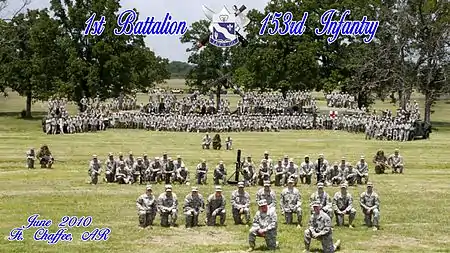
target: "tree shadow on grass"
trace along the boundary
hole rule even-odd
[[[431,123],[432,127],[432,131],[437,131],[435,132],[444,131],[450,131],[450,122],[445,121],[434,121]]]
[[[0,117],[14,117],[18,119],[28,120],[33,121],[40,121],[45,117],[46,113],[47,112],[39,111],[35,111],[37,112],[32,112],[32,117],[30,118],[22,118],[21,113],[22,112],[0,112]]]

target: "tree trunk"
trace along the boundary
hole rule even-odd
[[[433,103],[433,99],[430,92],[427,91],[425,94],[425,99],[424,116],[424,122],[431,124],[431,108]]]
[[[26,95],[26,107],[25,112],[26,110],[25,117],[26,118],[32,118],[31,112],[32,102],[32,95],[31,91],[28,91]]]
[[[401,85],[404,86],[400,88],[398,92],[398,106],[403,109],[405,108],[404,97],[403,87],[405,86]]]
[[[216,99],[216,114],[219,110],[219,109],[221,97],[222,84],[218,84],[217,88]]]

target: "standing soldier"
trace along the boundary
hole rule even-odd
[[[106,171],[105,172],[105,178],[106,182],[111,183],[115,181],[115,176],[116,172],[117,164],[112,153],[109,153],[108,158],[105,162]]]
[[[225,209],[226,201],[223,195],[222,194],[222,188],[216,184],[215,189],[215,193],[212,194],[208,197],[207,202],[206,208],[207,224],[209,226],[215,226],[216,224],[216,217],[219,216],[220,218],[220,225],[224,225],[226,218],[226,211]]]
[[[198,187],[192,187],[191,193],[186,196],[185,199],[184,203],[184,207],[183,207],[186,220],[186,225],[185,225],[188,229],[193,227],[198,226],[198,218],[200,213],[204,211],[205,205],[203,197],[198,191]]]
[[[207,168],[206,160],[203,159],[201,163],[198,164],[196,170],[196,174],[197,184],[206,184],[207,180],[208,166]]]
[[[305,248],[304,252],[309,252],[310,248],[311,240],[314,239],[320,240],[322,244],[322,251],[325,253],[332,253],[339,249],[340,245],[340,239],[333,245],[332,231],[331,222],[331,218],[320,208],[322,207],[320,201],[314,201],[311,205],[313,209],[313,213],[310,218],[309,223],[309,228],[304,231],[304,238]]]
[[[34,148],[30,148],[30,150],[26,152],[27,158],[27,168],[30,169],[34,169],[34,165],[36,158],[35,152]]]
[[[91,184],[92,184],[96,185],[98,182],[98,176],[100,175],[101,171],[101,165],[99,161],[98,160],[97,155],[93,155],[93,159],[90,161],[88,173],[91,179],[90,185]]]
[[[392,169],[392,173],[398,173],[402,174],[403,173],[404,165],[403,157],[400,155],[399,154],[399,149],[395,149],[395,150],[394,154],[390,155],[387,162],[391,167]]]
[[[314,164],[310,162],[309,157],[309,155],[305,155],[304,160],[305,161],[301,163],[300,168],[300,179],[302,184],[306,184],[310,185],[312,180],[312,175],[314,171]]]
[[[241,224],[243,224],[242,215],[246,216],[245,217],[246,223],[247,225],[250,221],[250,209],[249,211],[250,203],[250,197],[249,193],[244,190],[245,187],[244,182],[238,182],[238,189],[232,192],[231,199],[232,213],[234,221],[236,225]]]
[[[344,215],[349,215],[349,228],[353,228],[353,227],[352,223],[355,218],[356,214],[356,210],[353,207],[353,199],[350,193],[347,192],[347,186],[344,182],[344,184],[341,184],[340,189],[341,188],[340,192],[336,192],[333,199],[333,205],[334,213],[336,216],[336,222],[337,226],[343,226],[344,224]]]
[[[160,214],[161,220],[161,226],[164,227],[168,227],[170,226],[175,227],[176,225],[178,210],[178,203],[176,194],[172,192],[172,186],[170,185],[166,185],[165,188],[165,192],[161,194],[158,198],[158,202],[157,206]]]
[[[176,170],[176,174],[175,181],[180,182],[178,183],[183,184],[190,185],[189,178],[189,172],[187,168],[185,168],[184,163],[181,167]]]
[[[322,183],[318,183],[317,186],[317,191],[311,194],[310,200],[310,204],[311,206],[314,202],[319,201],[321,205],[320,206],[322,211],[324,211],[332,220],[332,213],[333,215],[332,208],[332,202],[331,198],[324,190],[324,184]]]
[[[220,184],[220,180],[222,180],[222,184],[226,184],[226,176],[227,174],[226,169],[223,162],[224,161],[220,161],[217,167],[215,168],[214,173],[214,183],[215,185],[219,185]]]
[[[266,200],[267,206],[268,204],[270,208],[275,210],[276,206],[276,193],[271,189],[271,185],[270,181],[265,181],[264,184],[263,188],[261,188],[257,191],[256,195],[256,199],[257,203],[261,200]]]
[[[282,186],[282,185],[284,182],[285,172],[285,168],[282,163],[282,160],[278,160],[278,162],[274,169],[275,173],[275,186]]]
[[[297,226],[299,229],[302,225],[301,195],[297,188],[294,187],[294,180],[290,179],[288,182],[288,186],[282,191],[280,199],[280,206],[282,214],[285,216],[286,224],[292,224],[293,217],[294,212],[297,216],[298,225]]]
[[[153,222],[157,212],[156,199],[152,192],[152,186],[147,184],[146,188],[146,192],[137,198],[136,205],[138,210],[139,222],[139,226],[143,228],[154,225],[153,224]]]
[[[367,183],[367,191],[362,193],[360,196],[360,205],[363,213],[365,217],[365,225],[369,227],[373,225],[373,231],[377,231],[379,227],[380,211],[380,201],[378,195],[378,194],[373,191],[373,185],[371,182]],[[373,221],[372,219],[373,216]]]
[[[278,243],[276,239],[277,235],[277,215],[274,209],[269,208],[266,200],[264,199],[258,201],[259,210],[256,213],[253,220],[252,226],[250,230],[249,237],[249,243],[250,247],[248,251],[253,251],[256,245],[255,246],[256,236],[265,238],[267,248],[270,250],[274,250],[278,247]]]
[[[232,150],[232,138],[228,136],[225,143],[226,145],[226,150]]]
[[[364,184],[367,184],[369,175],[368,174],[368,165],[366,161],[364,156],[362,156],[361,155],[360,160],[356,165],[356,171],[355,169],[356,175],[356,180],[358,184],[362,184],[363,183],[362,179],[364,179]]]

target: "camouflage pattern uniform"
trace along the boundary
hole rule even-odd
[[[215,185],[219,185],[220,183],[221,180],[222,182],[222,184],[226,184],[226,176],[227,174],[226,169],[222,160],[221,162],[220,160],[219,164],[214,171],[214,183]]]
[[[380,213],[380,201],[378,195],[378,194],[373,191],[373,185],[370,181],[367,185],[367,191],[360,194],[360,205],[363,213],[365,217],[365,223],[368,227],[373,226],[373,230],[378,230],[379,225]]]
[[[161,226],[164,227],[172,226],[176,226],[177,217],[178,213],[178,203],[176,194],[172,193],[172,186],[170,185],[166,185],[165,188],[165,192],[161,194],[158,198],[158,203],[157,207],[160,214],[161,220]],[[170,219],[170,223],[169,225],[169,221]]]
[[[91,182],[89,183],[96,185],[98,182],[98,176],[100,175],[101,171],[101,165],[97,157],[97,155],[93,155],[93,159],[90,161],[88,173],[91,179]]]
[[[319,201],[321,205],[322,211],[324,211],[331,219],[333,218],[332,205],[332,201],[330,197],[324,190],[324,184],[322,183],[318,183],[317,186],[317,191],[311,194],[310,199],[310,204],[311,206],[314,202]]]
[[[250,223],[250,197],[249,193],[244,190],[245,186],[244,182],[238,182],[238,189],[232,192],[231,199],[232,213],[234,221],[236,225],[244,223],[243,222],[242,217],[241,215],[245,216],[245,219],[246,223]]]
[[[269,181],[265,181],[267,182],[264,182],[264,187],[259,189],[256,194],[256,201],[257,203],[261,200],[265,199],[270,208],[275,210],[276,208],[276,193],[270,188],[271,184]]]
[[[298,189],[293,187],[294,180],[290,179],[288,182],[288,186],[282,192],[280,198],[280,207],[283,215],[285,216],[286,224],[292,224],[293,220],[293,214],[297,215],[298,226],[302,226],[302,211],[301,206],[302,202],[301,199],[301,195]]]
[[[365,159],[363,155],[362,157],[361,155],[360,160],[356,165],[356,170],[355,168],[356,176],[356,181],[358,184],[362,184],[363,182],[362,180],[364,179],[364,184],[367,184],[369,177],[369,171],[367,162],[365,162]]]
[[[394,154],[390,155],[388,159],[388,164],[390,165],[392,169],[392,173],[398,173],[402,174],[403,173],[404,165],[403,157],[400,155],[399,154],[399,150],[397,149],[395,149]]]
[[[266,244],[268,249],[273,250],[277,248],[278,244],[276,240],[277,234],[277,215],[275,210],[267,207],[267,200],[263,199],[257,202],[260,209],[256,213],[253,220],[252,226],[249,232],[249,243],[250,247],[249,251],[253,250],[255,247],[256,236],[265,238]]]
[[[224,225],[226,218],[226,212],[225,208],[226,202],[225,198],[222,194],[222,188],[219,186],[215,186],[215,193],[212,194],[208,197],[206,207],[207,225],[210,226],[215,226],[216,224],[216,217],[219,216],[220,218],[220,225]]]
[[[139,222],[139,226],[144,228],[153,225],[153,222],[156,215],[157,210],[156,199],[154,195],[152,193],[152,189],[151,185],[147,185],[146,188],[146,193],[143,194],[139,196],[136,202],[137,210],[138,210]]]
[[[334,213],[336,216],[336,222],[337,226],[342,226],[344,223],[344,215],[349,215],[349,227],[353,229],[352,223],[355,218],[356,214],[356,211],[353,207],[353,199],[350,193],[346,192],[348,187],[345,183],[341,185],[341,191],[335,193],[333,200],[333,205]]]
[[[205,207],[204,199],[202,195],[198,192],[198,188],[196,187],[192,187],[191,193],[189,194],[185,197],[184,206],[183,208],[186,220],[186,225],[185,223],[186,228],[190,228],[193,227],[198,226],[198,218],[200,213],[204,211]]]
[[[27,160],[27,168],[29,169],[33,169],[35,168],[34,165],[36,158],[36,156],[34,148],[30,148],[30,150],[26,152]]]

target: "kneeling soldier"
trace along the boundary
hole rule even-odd
[[[138,210],[139,222],[139,226],[143,228],[154,225],[153,224],[153,222],[157,211],[156,200],[153,194],[152,193],[152,186],[147,184],[146,189],[146,193],[145,193],[138,197],[136,204]]]
[[[101,165],[99,161],[98,160],[97,155],[93,155],[93,159],[90,161],[88,173],[91,179],[90,185],[91,184],[92,184],[96,185],[98,182],[98,176],[100,175],[101,171]]]
[[[304,231],[304,238],[305,248],[304,252],[309,252],[310,248],[311,240],[314,239],[320,240],[322,244],[322,249],[323,253],[333,253],[339,248],[340,244],[340,240],[337,241],[335,245],[333,245],[332,232],[331,223],[331,219],[326,213],[321,210],[321,204],[319,201],[315,201],[312,205],[314,212],[311,216],[309,222],[309,228]]]
[[[345,183],[341,185],[341,190],[340,192],[336,192],[333,199],[333,205],[334,213],[336,216],[336,222],[337,226],[342,226],[344,223],[344,215],[349,215],[349,228],[353,228],[352,223],[355,218],[356,214],[356,210],[354,209],[352,205],[353,203],[353,199],[350,193],[347,192],[347,186]]]
[[[297,188],[294,187],[294,180],[289,178],[288,182],[288,186],[282,191],[280,201],[280,207],[284,216],[285,216],[286,224],[292,224],[293,218],[293,214],[297,214],[298,225],[296,226],[301,227],[302,223],[301,195]]]
[[[215,189],[215,193],[212,194],[208,197],[207,202],[206,208],[207,224],[209,226],[215,226],[216,224],[216,217],[219,216],[220,218],[220,225],[224,225],[226,219],[226,215],[225,206],[226,202],[224,197],[222,194],[222,190],[220,186],[216,186]]]
[[[259,209],[256,213],[253,222],[249,235],[249,243],[250,247],[248,251],[253,251],[255,247],[256,236],[265,238],[266,244],[268,249],[273,250],[278,247],[278,242],[276,241],[277,233],[277,217],[276,213],[274,209],[270,209],[265,199],[263,199],[258,202]]]
[[[172,186],[170,185],[166,185],[165,188],[165,192],[160,195],[158,199],[158,209],[160,213],[161,221],[161,226],[163,227],[176,226],[178,207],[177,197],[176,194],[172,193]],[[169,225],[169,221],[170,219],[170,223]]]
[[[186,196],[184,206],[184,212],[186,220],[186,228],[191,228],[197,226],[198,226],[198,217],[201,212],[203,212],[204,208],[205,208],[203,196],[199,193],[198,192],[198,188],[196,187],[192,187],[191,193]]]
[[[249,209],[250,203],[250,197],[249,193],[244,190],[245,187],[244,182],[239,182],[238,185],[238,189],[234,191],[233,192],[231,196],[231,201],[233,218],[236,225],[244,223],[243,222],[242,215],[246,216],[245,217],[246,223],[250,223],[250,213]]]
[[[366,226],[370,226],[369,227],[373,225],[373,229],[374,231],[378,230],[379,226],[380,212],[379,210],[380,206],[379,196],[373,190],[373,185],[370,181],[367,185],[367,191],[362,193],[360,196],[360,205],[364,215],[365,215],[365,222]],[[373,220],[372,222],[372,218],[373,216]]]

